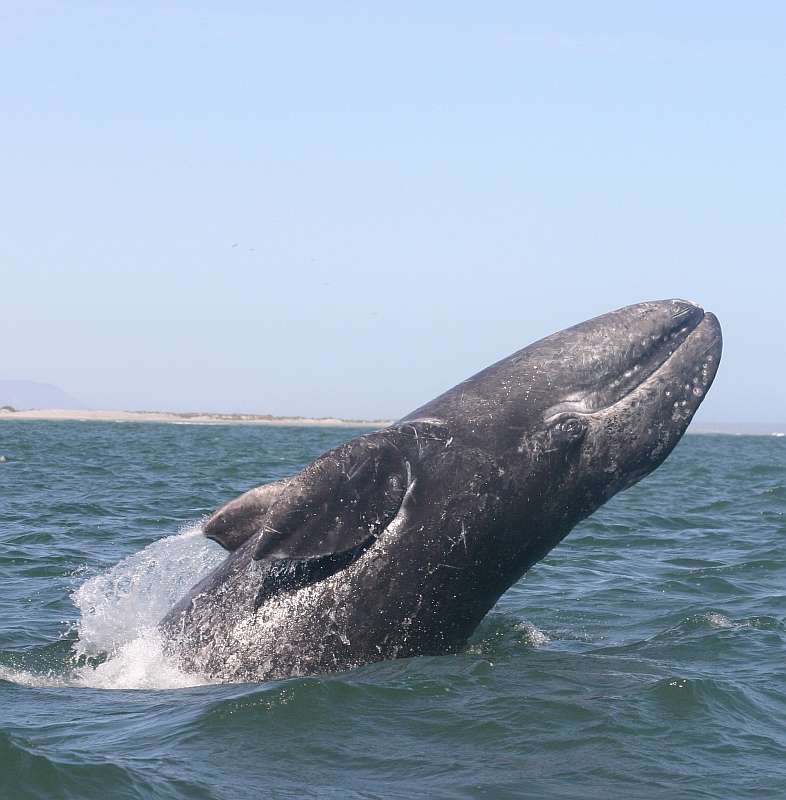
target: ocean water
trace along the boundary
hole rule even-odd
[[[380,663],[337,675],[254,684],[214,685],[179,670],[162,655],[154,624],[176,598],[223,557],[220,548],[200,537],[199,521],[216,506],[251,486],[290,474],[321,452],[360,432],[349,429],[4,421],[0,423],[0,798],[473,798],[786,798],[786,437],[687,436],[660,470],[600,509],[505,595],[461,655]]]

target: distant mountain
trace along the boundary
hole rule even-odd
[[[33,381],[17,380],[0,380],[0,406],[11,406],[18,410],[27,409],[82,409],[84,405],[55,385]]]

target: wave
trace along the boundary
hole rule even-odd
[[[152,769],[140,770],[136,764],[123,763],[123,759],[105,760],[90,754],[75,752],[62,753],[57,756],[34,744],[25,736],[16,735],[0,730],[0,798],[62,798],[66,800],[86,800],[90,798],[169,798],[173,796],[171,784]],[[177,782],[180,797],[213,797],[204,786],[180,776]]]

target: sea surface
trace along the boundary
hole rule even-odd
[[[462,654],[379,663],[341,674],[256,684],[204,685],[164,659],[155,630],[155,622],[196,579],[222,559],[222,550],[199,535],[200,520],[219,504],[251,486],[293,473],[313,457],[361,431],[329,428],[0,421],[0,798],[217,798],[631,798],[786,798],[786,437],[688,435],[658,471],[596,512],[504,596]]]

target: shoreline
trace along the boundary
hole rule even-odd
[[[34,410],[0,411],[0,423],[4,420],[59,421],[156,423],[183,424],[227,424],[316,427],[348,427],[381,428],[392,423],[388,420],[357,420],[328,417],[321,418],[231,413],[138,411],[96,410],[36,409]]]
[[[106,410],[78,409],[40,409],[11,411],[0,408],[0,422],[7,420],[154,423],[207,425],[212,424],[284,426],[295,427],[338,427],[380,429],[392,424],[392,420],[360,420],[331,417],[319,417],[281,416],[265,414]],[[691,425],[686,434],[715,435],[746,435],[783,437],[786,433],[786,424],[770,423],[721,423],[699,422]]]

